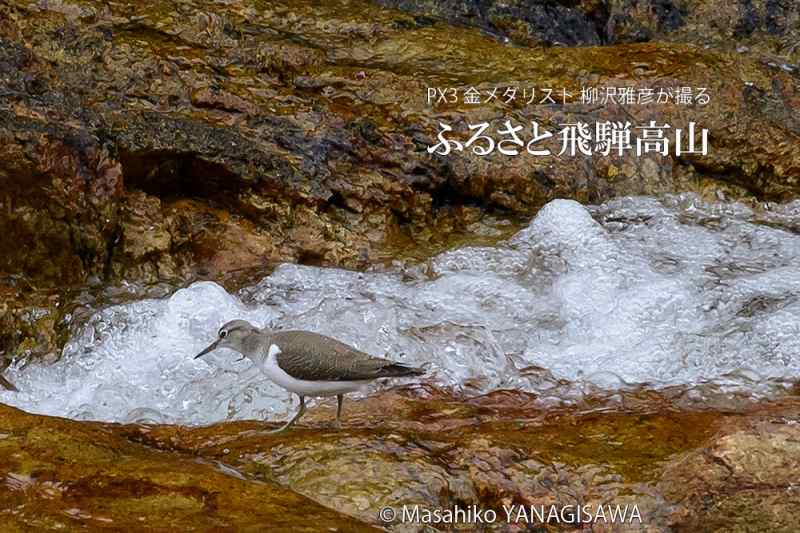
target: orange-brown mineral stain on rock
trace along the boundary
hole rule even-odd
[[[589,398],[583,405],[547,408],[537,405],[535,396],[506,390],[470,400],[452,397],[449,393],[427,386],[385,391],[346,405],[343,429],[331,426],[336,407],[327,403],[324,409],[313,409],[300,427],[282,435],[269,435],[261,422],[234,422],[193,429],[160,426],[141,433],[135,426],[124,429],[131,438],[155,447],[220,460],[255,478],[274,481],[361,520],[377,524],[376,513],[383,506],[421,505],[444,509],[456,502],[499,510],[505,505],[563,505],[567,503],[639,505],[644,524],[656,531],[696,527],[707,498],[724,506],[791,488],[798,430],[786,420],[800,420],[800,403],[794,398],[728,413],[680,407],[663,395],[652,393],[626,395],[624,409],[605,404],[601,398]],[[783,504],[771,503],[770,516],[758,515],[765,524],[782,523],[797,501],[790,496]],[[748,523],[743,512],[727,523],[717,512],[713,513],[722,528]],[[740,473],[729,479],[729,468]]]
[[[114,427],[29,415],[9,407],[0,406],[0,526],[4,531],[83,528],[129,530],[219,530],[328,531],[332,528],[349,531],[371,531],[370,527],[321,506],[289,490],[270,483],[256,482],[227,474],[212,462],[199,461],[189,455],[166,454],[130,441],[115,431]]]

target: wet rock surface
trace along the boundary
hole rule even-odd
[[[686,408],[678,391],[659,395],[644,391],[628,393],[622,398],[597,397],[572,407],[543,408],[533,396],[506,391],[466,400],[429,387],[390,390],[361,401],[347,403],[343,429],[332,427],[335,403],[313,408],[297,429],[282,435],[268,435],[274,423],[236,422],[196,428],[82,423],[29,415],[7,407],[0,409],[0,446],[10,451],[0,456],[0,494],[20,503],[0,515],[6,527],[77,525],[136,526],[147,508],[146,521],[160,519],[179,527],[255,527],[360,530],[372,525],[399,531],[423,531],[424,524],[382,523],[377,514],[382,507],[466,508],[471,505],[497,510],[498,520],[485,530],[516,531],[530,526],[507,524],[503,506],[593,505],[637,505],[643,523],[594,525],[602,530],[695,531],[765,529],[793,531],[792,515],[800,503],[793,478],[800,462],[800,404],[793,396],[773,403],[721,412]],[[576,525],[552,520],[543,526],[547,530],[574,530]],[[296,509],[302,504],[302,524]]]
[[[215,461],[184,454],[165,453],[130,441],[118,428],[78,423],[61,419],[37,417],[0,405],[0,527],[5,531],[99,530],[160,531],[175,529],[183,531],[261,531],[266,524],[278,531],[320,531],[332,528],[342,531],[371,531],[375,529],[315,503],[297,493],[270,482],[256,482],[246,479]],[[303,521],[298,520],[298,508],[302,508]]]
[[[15,0],[0,6],[0,194],[0,270],[6,290],[26,294],[25,283],[40,291],[87,284],[218,278],[240,269],[262,269],[278,261],[363,267],[401,256],[423,257],[463,240],[480,241],[482,235],[508,236],[495,220],[527,218],[549,199],[562,196],[595,203],[620,194],[652,194],[680,190],[766,200],[786,200],[798,194],[800,110],[796,73],[782,63],[725,49],[700,47],[694,30],[672,41],[594,47],[512,47],[468,24],[505,17],[521,23],[533,16],[546,31],[582,33],[543,39],[574,44],[607,42],[598,27],[609,23],[601,3],[386,3],[415,12],[434,10],[444,21],[363,2],[294,2],[269,4],[186,2],[173,6],[154,1],[125,4]],[[651,119],[684,128],[690,119],[711,131],[709,156],[537,157],[478,156],[469,151],[444,157],[429,154],[441,121],[456,121],[455,125],[507,119],[524,124],[534,120],[551,129],[564,122],[617,120],[646,125]],[[424,100],[429,86],[485,89],[506,84],[567,89],[574,97],[564,105],[430,105]],[[591,106],[575,103],[582,86],[705,87],[712,100],[706,105]],[[700,5],[682,9],[663,2],[630,8],[611,6],[623,14],[649,13],[659,31],[692,27],[689,21]],[[792,39],[796,7],[752,4],[753,16],[782,38]],[[10,318],[18,331],[5,350],[6,357],[24,356],[27,324]],[[750,33],[758,40],[759,24]]]
[[[532,1],[396,0],[376,0],[381,5],[397,8],[417,15],[417,23],[431,23],[436,20],[477,27],[490,36],[528,46],[579,46],[657,41],[683,42],[732,49],[739,48],[741,52],[755,51],[760,54],[778,56],[797,63],[798,55],[797,37],[800,26],[800,8],[796,3],[785,0],[744,0],[735,2],[711,0],[621,0],[601,1],[595,0],[561,1],[536,0]]]
[[[798,148],[797,83],[793,73],[738,54],[673,43],[630,44],[624,47],[527,49],[504,46],[476,30],[433,23],[368,3],[277,3],[272,6],[187,2],[173,9],[158,2],[119,4],[15,1],[3,6],[2,40],[3,186],[7,198],[3,212],[3,269],[11,274],[25,273],[44,283],[79,283],[94,275],[107,280],[183,278],[199,271],[215,276],[236,262],[219,258],[229,240],[246,249],[242,264],[279,260],[361,266],[386,257],[392,243],[433,244],[469,224],[457,208],[468,205],[526,216],[554,196],[596,201],[620,194],[730,186],[736,194],[783,200],[797,192]],[[697,159],[660,158],[641,162],[575,158],[439,157],[428,155],[440,121],[458,112],[466,122],[501,117],[555,124],[569,120],[630,119],[643,123],[652,118],[683,126],[691,118],[712,131],[711,156]],[[454,109],[426,105],[426,87],[533,82],[578,93],[581,85],[682,85],[707,88],[713,102],[706,107],[654,106],[592,108],[574,103],[517,108],[492,105]],[[543,25],[555,32],[551,19],[569,28],[581,28],[566,12],[594,13],[595,2],[531,4],[530,10],[554,11]],[[659,27],[670,27],[671,8],[651,6]],[[504,8],[515,21],[527,17],[520,6]],[[14,242],[30,241],[23,254]]]

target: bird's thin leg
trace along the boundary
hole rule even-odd
[[[344,395],[342,394],[338,394],[337,397],[337,405],[336,424],[335,422],[336,427],[341,427],[341,417]]]
[[[305,412],[305,404],[304,399],[306,398],[302,395],[299,395],[300,402],[300,406],[298,411],[292,419],[278,429],[268,432],[272,434],[283,432],[293,425],[302,417]]]

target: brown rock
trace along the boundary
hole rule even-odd
[[[217,87],[202,87],[192,92],[191,99],[192,105],[201,108],[219,109],[226,111],[232,111],[250,114],[255,114],[256,110],[255,106],[246,100],[237,96],[222,90]]]
[[[568,531],[576,526],[554,516],[541,525],[529,510],[572,505],[589,506],[594,515],[601,506],[629,506],[626,524],[597,522],[592,527],[600,531],[792,530],[798,503],[794,488],[800,454],[797,424],[800,419],[800,404],[795,397],[759,405],[743,404],[738,412],[699,411],[676,404],[669,396],[646,392],[626,394],[622,405],[591,397],[582,406],[542,409],[531,396],[506,390],[466,401],[428,387],[380,392],[363,401],[349,402],[343,429],[332,427],[335,405],[312,409],[307,419],[289,433],[269,435],[272,424],[236,422],[194,428],[77,422],[31,415],[0,405],[0,475],[4,476],[0,509],[17,509],[16,513],[0,513],[4,527],[56,527],[60,524],[113,525],[120,527],[146,527],[150,520],[183,529],[202,528],[214,524],[239,530],[260,526],[280,530],[298,522],[312,530],[325,527],[360,528],[343,514],[382,527],[378,512],[384,506],[430,509],[472,508],[496,511],[499,518],[490,530],[511,531],[534,527]],[[402,531],[421,531],[426,526],[395,521],[389,527]],[[523,523],[507,523],[504,508],[510,508]],[[642,519],[631,519],[634,505]],[[518,512],[525,508],[530,524]]]
[[[168,450],[197,453],[210,459],[220,460],[257,479],[272,480],[359,519],[381,525],[377,513],[383,506],[446,509],[455,506],[495,509],[503,519],[491,530],[516,531],[520,524],[506,524],[503,506],[591,505],[594,510],[602,504],[637,506],[643,522],[611,525],[599,522],[593,526],[600,531],[637,531],[708,530],[703,517],[712,516],[716,529],[775,526],[780,529],[790,522],[795,503],[791,497],[779,502],[776,494],[789,488],[797,460],[793,430],[762,422],[766,419],[798,420],[799,407],[796,401],[746,408],[739,414],[685,410],[654,394],[626,397],[627,410],[597,409],[597,405],[545,411],[532,405],[529,396],[508,391],[465,402],[430,389],[382,392],[366,400],[348,404],[344,429],[331,428],[332,407],[312,411],[307,422],[281,437],[267,434],[260,423],[240,422],[179,431],[165,426],[145,432],[130,428],[146,444]],[[762,494],[768,507],[744,521]],[[759,434],[741,435],[742,424],[761,425]],[[727,519],[723,513],[738,502],[745,506]],[[720,508],[708,515],[705,502],[720,501]],[[395,523],[400,530],[418,531],[423,526]],[[551,520],[548,526],[555,529],[571,527]]]
[[[796,474],[800,469],[800,431],[795,418],[774,417],[740,422],[727,432],[720,435],[707,447],[670,462],[659,485],[667,500],[676,506],[674,512],[685,530],[716,530],[743,531],[754,528],[759,530],[794,531],[797,523],[791,518],[800,508],[800,495],[796,487]]]
[[[370,531],[374,529],[321,506],[295,493],[271,483],[254,482],[219,464],[190,457],[162,453],[129,441],[109,427],[30,415],[9,407],[0,406],[0,514],[0,526],[5,531],[72,529],[91,529],[154,530],[177,529],[184,531],[219,529],[243,531],[330,531],[331,527],[349,531]]]

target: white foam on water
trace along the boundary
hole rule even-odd
[[[475,394],[501,388],[517,388],[547,395],[579,395],[586,386],[615,389],[644,383],[653,388],[714,384],[727,390],[763,395],[800,375],[800,222],[800,202],[757,213],[740,204],[706,204],[689,194],[658,199],[648,197],[624,198],[590,208],[562,199],[547,204],[526,229],[496,247],[467,247],[440,254],[425,265],[383,274],[285,264],[259,283],[234,295],[212,282],[196,283],[165,298],[116,306],[99,311],[67,345],[60,361],[52,365],[14,365],[7,372],[23,393],[0,392],[0,401],[34,412],[84,419],[202,424],[228,419],[281,419],[291,407],[287,395],[235,353],[222,349],[196,361],[192,356],[213,341],[220,324],[241,317],[261,326],[312,330],[338,338],[372,354],[429,366],[428,380]]]

